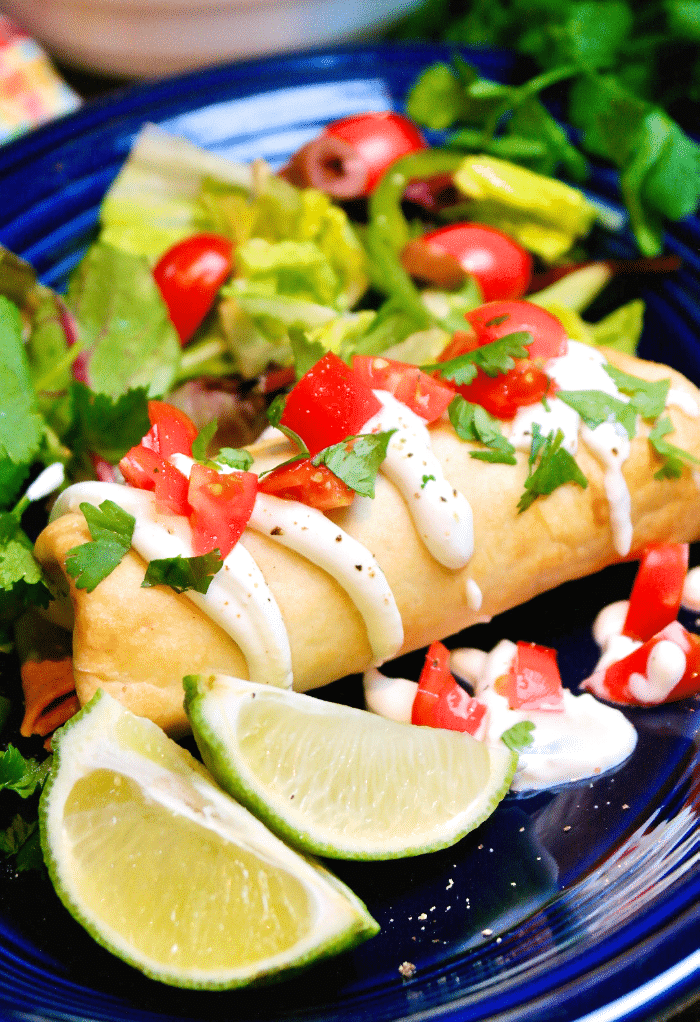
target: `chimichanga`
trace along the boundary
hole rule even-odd
[[[430,443],[449,486],[467,497],[473,512],[473,553],[465,567],[447,567],[434,557],[418,533],[407,497],[383,474],[378,475],[375,498],[356,498],[351,507],[322,516],[334,531],[336,543],[355,541],[367,552],[366,562],[348,565],[372,579],[374,604],[362,608],[352,578],[335,575],[279,541],[284,530],[259,514],[237,545],[260,574],[250,586],[270,593],[284,634],[276,636],[282,658],[286,641],[294,688],[304,691],[365,668],[385,655],[416,649],[519,604],[566,581],[590,574],[617,560],[627,551],[620,548],[620,522],[610,523],[616,487],[630,494],[619,515],[632,527],[627,542],[633,552],[654,541],[685,542],[700,538],[700,493],[696,471],[687,464],[678,478],[656,478],[662,460],[648,441],[649,425],[640,421],[620,473],[605,466],[593,443],[580,443],[575,457],[589,484],[565,483],[521,513],[516,510],[528,472],[528,454],[519,450],[516,465],[484,462],[469,456],[480,446],[459,439],[450,423],[443,419],[430,427]],[[76,499],[39,535],[35,553],[59,591],[69,592],[74,609],[73,653],[76,690],[82,704],[100,687],[176,735],[188,728],[182,705],[182,676],[211,670],[248,678],[251,659],[257,657],[256,676],[265,675],[265,644],[242,653],[240,636],[249,641],[243,624],[238,643],[198,605],[167,587],[140,588],[147,563],[133,548],[92,593],[77,588],[65,571],[66,552],[91,538]],[[606,351],[610,364],[644,380],[670,379],[673,395],[665,412],[673,423],[672,443],[700,460],[700,392],[670,368]],[[252,447],[257,471],[291,456],[287,442],[274,439]],[[393,648],[371,633],[386,610],[388,629],[397,640]],[[270,668],[270,681],[284,683],[279,665]],[[291,507],[291,515],[306,513],[300,504],[276,501]],[[310,517],[306,542],[317,545]],[[392,598],[401,621],[391,621]],[[119,503],[118,487],[110,497]],[[89,499],[96,503],[102,490]]]

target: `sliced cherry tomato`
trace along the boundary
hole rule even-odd
[[[258,488],[258,479],[254,473],[244,472],[220,473],[209,467],[196,463],[191,470],[188,491],[188,501],[192,508],[190,520],[194,553],[199,556],[218,548],[222,557],[226,557],[242,534],[251,516]]]
[[[132,448],[120,461],[119,468],[128,484],[140,489],[155,491],[157,509],[183,515],[189,515],[191,508],[188,502],[188,478],[152,449],[140,444]]]
[[[305,442],[312,457],[327,446],[340,442],[347,437],[359,433],[367,421],[381,409],[381,404],[367,385],[336,355],[329,352],[302,376],[288,395],[280,423],[298,434]]]
[[[182,344],[187,343],[195,332],[212,306],[219,289],[231,273],[233,245],[229,239],[215,234],[196,234],[177,243],[162,255],[152,272]]]
[[[527,346],[530,359],[549,359],[565,355],[568,349],[568,341],[566,331],[562,324],[554,315],[534,304],[526,301],[492,301],[466,313],[465,317],[474,329],[480,345],[492,342],[508,334],[525,331],[532,334],[534,340]]]
[[[643,551],[639,567],[632,590],[629,606],[623,629],[623,635],[645,642],[677,618],[681,603],[683,587],[688,568],[689,554],[689,544],[658,544],[649,546]]]
[[[389,111],[358,114],[329,124],[325,129],[324,134],[329,135],[353,146],[367,168],[367,177],[364,194],[370,194],[388,167],[402,156],[427,148],[427,144],[418,128],[411,120],[399,114]]]
[[[518,642],[517,647],[506,682],[505,693],[510,708],[520,710],[563,711],[563,690],[555,650],[532,643]]]
[[[148,447],[166,459],[177,452],[191,457],[192,451],[192,444],[198,433],[197,428],[187,414],[171,404],[162,401],[150,400],[148,404],[148,412],[151,428],[141,442],[143,446]]]
[[[471,697],[456,681],[449,670],[449,652],[442,642],[434,642],[429,648],[424,666],[420,675],[418,687],[412,708],[411,722],[417,725],[437,727],[464,732],[474,735],[477,731],[486,712],[486,705]]]
[[[413,411],[429,422],[439,419],[454,397],[454,390],[423,372],[417,366],[378,356],[364,356],[354,355],[352,369],[368,388],[388,391]]]
[[[355,492],[340,479],[325,465],[314,466],[308,458],[289,464],[280,466],[261,478],[259,482],[259,491],[284,499],[295,500],[322,511],[348,506],[352,503]]]
[[[625,705],[655,705],[659,703],[679,700],[700,691],[700,637],[687,631],[678,621],[673,621],[658,633],[627,656],[607,667],[602,677],[598,674],[589,679],[588,686],[596,694],[610,701]],[[682,677],[673,685],[673,676],[669,677],[668,658],[651,659],[652,653],[663,641],[679,648],[685,660],[672,658],[683,670]]]
[[[465,271],[478,281],[485,303],[498,299],[511,300],[521,298],[527,291],[532,275],[532,256],[504,232],[488,226],[474,223],[463,223],[450,225],[423,235],[421,241],[455,257]]]

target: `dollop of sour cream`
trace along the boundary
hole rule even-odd
[[[635,729],[619,710],[601,703],[590,694],[576,695],[563,689],[563,711],[512,710],[509,706],[506,697],[497,692],[495,686],[498,679],[508,672],[516,649],[515,643],[502,639],[490,653],[467,648],[457,649],[451,653],[451,670],[472,686],[475,697],[487,705],[486,724],[486,742],[496,742],[502,734],[518,722],[529,721],[534,724],[533,743],[520,753],[518,768],[512,784],[512,790],[522,791],[542,789],[595,776],[621,764],[634,750],[637,738]]]

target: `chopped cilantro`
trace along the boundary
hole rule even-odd
[[[436,477],[432,474],[427,475],[423,475],[421,482],[421,489],[425,488],[429,481],[436,481]]]
[[[654,419],[663,413],[670,387],[670,379],[664,379],[657,381],[647,381],[626,373],[607,363],[604,368],[619,390],[630,397],[630,402],[644,419]]]
[[[179,556],[153,560],[149,562],[142,586],[147,588],[162,584],[168,586],[179,594],[191,589],[202,594],[206,593],[213,578],[223,564],[218,550],[206,554],[187,558]]]
[[[422,370],[427,373],[438,372],[446,379],[461,385],[466,385],[472,382],[479,368],[490,377],[506,373],[514,367],[514,358],[528,358],[527,345],[533,342],[532,333],[521,331],[504,336],[447,361],[420,366]]]
[[[219,464],[247,472],[251,467],[253,463],[253,457],[248,451],[240,449],[226,448],[222,448],[217,455],[215,461]]]
[[[135,518],[112,501],[106,500],[97,508],[85,501],[79,505],[86,519],[93,541],[70,549],[66,558],[66,570],[75,581],[76,587],[90,592],[117,567],[130,547],[135,523]]]
[[[498,421],[481,406],[469,402],[458,394],[449,405],[448,413],[451,422],[459,438],[465,441],[480,442],[490,449],[483,451],[471,451],[471,457],[476,459],[494,463],[516,464],[515,449],[503,435]]]
[[[657,421],[650,432],[648,439],[655,451],[663,460],[662,466],[655,474],[655,478],[660,480],[666,478],[679,478],[687,464],[700,464],[700,460],[688,452],[668,442],[665,438],[674,428],[669,417],[665,416]]]
[[[594,429],[605,422],[613,421],[619,423],[631,440],[636,432],[636,418],[638,410],[631,401],[625,402],[603,391],[595,390],[567,391],[559,390],[556,396],[571,407],[578,413],[589,428]]]
[[[35,791],[43,785],[50,767],[50,760],[46,759],[40,762],[32,758],[25,758],[16,747],[9,745],[7,749],[0,754],[0,790],[11,790],[25,799],[33,795]]]
[[[585,489],[588,484],[587,480],[572,455],[562,445],[564,435],[562,430],[558,430],[555,437],[551,431],[546,437],[542,436],[539,426],[536,422],[533,426],[533,434],[531,452],[529,460],[530,471],[525,483],[525,491],[519,501],[517,506],[520,513],[528,509],[538,496],[550,494],[561,485],[573,481]]]
[[[88,452],[96,454],[115,465],[130,448],[138,444],[150,428],[147,405],[148,397],[146,389],[142,387],[133,388],[118,396],[112,397],[105,393],[94,393],[84,383],[74,382],[71,387],[73,424],[65,440],[76,453]]]
[[[507,730],[500,736],[503,743],[512,751],[519,752],[530,746],[534,740],[533,734],[535,727],[534,722],[527,721],[520,721]]]
[[[314,465],[324,464],[349,487],[364,496],[374,497],[375,493],[374,487],[377,474],[386,454],[389,441],[395,430],[383,432],[364,434],[348,438],[321,451],[311,459]]]

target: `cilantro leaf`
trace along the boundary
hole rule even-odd
[[[38,410],[37,401],[31,378],[23,337],[21,317],[18,308],[4,296],[0,295],[0,407],[3,411],[0,415],[0,507],[10,505],[26,478],[32,463],[38,456],[45,430],[44,422]]]
[[[15,869],[19,872],[31,869],[42,869],[44,864],[42,855],[37,820],[27,822],[17,813],[11,823],[4,831],[0,831],[0,852],[7,857],[15,856]]]
[[[222,560],[217,549],[206,554],[186,558],[178,556],[153,560],[149,562],[142,586],[146,588],[165,584],[179,594],[191,589],[205,595],[213,578],[222,566]]]
[[[446,379],[464,385],[471,383],[477,373],[477,369],[481,369],[485,374],[491,377],[506,373],[514,367],[514,358],[528,358],[527,345],[533,342],[532,334],[525,331],[519,331],[504,336],[448,361],[421,366],[422,371],[429,373],[437,371]]]
[[[374,487],[377,474],[386,454],[390,439],[395,430],[383,432],[364,434],[348,438],[321,451],[311,459],[313,465],[324,464],[349,487],[364,496],[374,497],[375,493]]]
[[[67,571],[75,581],[76,587],[91,592],[115,569],[130,548],[135,522],[135,518],[112,501],[106,500],[97,508],[86,502],[80,503],[80,508],[86,518],[92,541],[73,548],[68,551],[65,564]]]
[[[192,456],[197,462],[206,463],[209,461],[207,454],[208,448],[217,430],[218,426],[217,420],[212,420],[203,427],[198,433],[192,444]]]
[[[221,448],[216,457],[215,461],[219,464],[234,468],[238,470],[248,471],[252,465],[254,460],[251,454],[247,450],[230,448]]]
[[[685,466],[689,464],[700,464],[700,460],[690,453],[672,444],[664,439],[668,434],[673,432],[674,428],[669,417],[665,416],[655,423],[647,438],[656,452],[663,460],[662,466],[655,474],[655,478],[660,480],[666,478],[680,478]]]
[[[457,395],[449,405],[448,414],[451,422],[459,438],[463,440],[483,443],[490,450],[469,452],[472,458],[494,463],[516,464],[515,450],[512,444],[503,436],[498,421],[487,412],[482,406],[468,402],[463,396]]]
[[[105,393],[96,393],[80,382],[74,382],[71,387],[71,394],[73,413],[73,425],[66,438],[66,442],[77,452],[90,452],[98,455],[112,464],[116,464],[132,447],[138,444],[150,428],[147,405],[148,397],[146,389],[142,387],[131,389],[121,395],[113,397]]]
[[[564,435],[562,430],[558,430],[555,437],[551,431],[546,437],[542,436],[538,426],[534,423],[530,463],[530,472],[524,484],[525,490],[517,505],[519,514],[529,508],[538,496],[551,494],[554,490],[568,482],[575,482],[583,488],[587,488],[588,482],[572,455],[562,445]],[[539,461],[534,469],[535,462],[539,456]]]
[[[21,528],[16,516],[10,512],[0,513],[0,622],[10,622],[31,606],[48,606],[51,598],[50,592],[44,581],[42,570],[33,555],[33,545]]]
[[[655,419],[663,413],[670,387],[670,379],[664,379],[657,381],[647,381],[628,374],[610,364],[606,364],[604,368],[619,390],[630,397],[630,402],[644,419]]]
[[[7,749],[0,754],[0,790],[10,790],[25,799],[33,795],[37,788],[42,786],[50,768],[50,760],[46,759],[40,762],[32,758],[25,758],[16,747],[9,745]]]
[[[636,420],[637,410],[631,402],[624,402],[603,391],[595,390],[569,391],[559,390],[556,396],[570,406],[578,413],[589,428],[594,429],[605,422],[614,421],[621,425],[631,440],[635,436],[636,430]]]
[[[527,720],[520,721],[509,728],[500,736],[501,740],[507,747],[513,751],[518,752],[522,751],[532,745],[534,740],[533,734],[535,727],[533,722]]]

